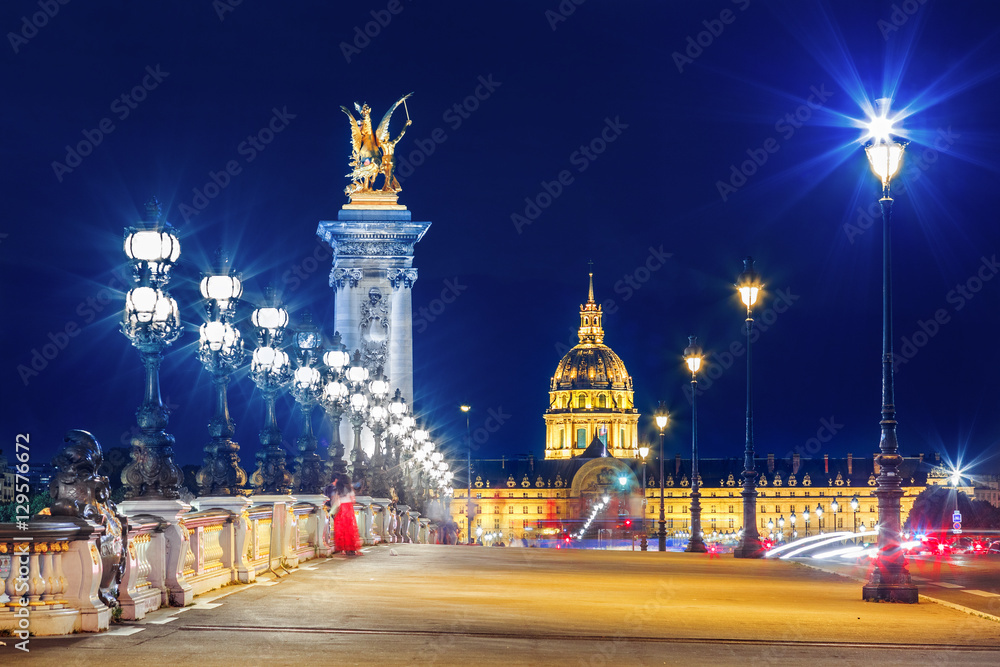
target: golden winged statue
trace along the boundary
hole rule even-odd
[[[379,192],[394,195],[402,189],[394,174],[394,147],[402,138],[411,122],[408,116],[404,127],[396,138],[392,139],[389,130],[389,125],[392,114],[401,103],[405,106],[405,100],[413,94],[410,93],[397,100],[384,115],[377,128],[373,131],[370,107],[366,104],[354,106],[360,117],[356,119],[347,107],[341,107],[342,111],[350,118],[352,135],[352,155],[349,163],[353,171],[346,175],[353,180],[345,189],[345,194],[352,196],[356,194]],[[385,178],[380,190],[375,190],[373,186],[380,172]]]

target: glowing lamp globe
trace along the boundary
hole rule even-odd
[[[171,264],[177,261],[180,253],[180,246],[179,239],[170,231],[165,231],[154,229],[132,230],[126,237],[124,243],[124,251],[129,258],[135,261],[143,261],[156,264],[165,263]]]
[[[694,374],[698,372],[702,363],[703,357],[702,349],[697,343],[697,336],[689,336],[689,345],[684,351],[684,359],[691,373]]]
[[[651,449],[647,446],[640,446],[639,449],[639,453],[641,458],[644,459],[646,458],[650,450]]]
[[[297,386],[306,388],[318,386],[321,380],[321,376],[318,370],[312,367],[305,366],[295,369],[294,376],[294,381]]]
[[[239,331],[228,324],[218,321],[211,321],[202,325],[199,332],[201,344],[212,351],[218,351],[224,348],[228,350],[231,349],[237,345],[240,337]]]
[[[263,307],[254,310],[251,316],[251,321],[254,326],[261,329],[274,330],[286,327],[289,320],[287,311],[279,307]]]
[[[242,283],[239,277],[227,275],[207,275],[202,278],[200,285],[200,291],[203,298],[210,299],[225,303],[231,300],[239,299],[243,292]]]
[[[755,305],[760,290],[762,286],[760,282],[758,274],[754,271],[754,260],[750,257],[744,258],[744,270],[738,278],[736,286],[739,292],[742,301],[748,309]]]
[[[327,382],[324,388],[324,395],[325,399],[331,402],[335,402],[341,400],[349,394],[347,386],[343,383],[333,379],[333,381]]]
[[[329,368],[339,373],[350,363],[350,356],[344,349],[333,349],[326,352],[323,357],[324,364]]]

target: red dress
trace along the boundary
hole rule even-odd
[[[354,512],[354,497],[351,495],[339,497],[339,503],[334,518],[334,543],[336,551],[357,551],[363,546],[358,529]]]

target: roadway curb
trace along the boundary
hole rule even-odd
[[[1000,623],[1000,617],[955,603],[930,596],[922,593],[918,593],[919,600],[932,602],[955,610],[996,622]],[[853,576],[832,570],[816,565],[799,561],[794,561],[799,564],[826,573],[835,575],[855,581],[864,584],[866,579]]]

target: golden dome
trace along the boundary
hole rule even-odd
[[[607,389],[632,392],[632,381],[622,361],[615,352],[603,344],[602,307],[595,302],[593,288],[593,274],[590,272],[590,283],[587,303],[580,306],[579,344],[570,350],[559,363],[551,381],[550,391],[558,391],[576,389]]]
[[[569,351],[559,363],[551,381],[551,391],[579,389],[603,389],[629,391],[633,390],[632,379],[629,375],[623,362],[616,353],[604,344],[596,343],[580,343]]]

